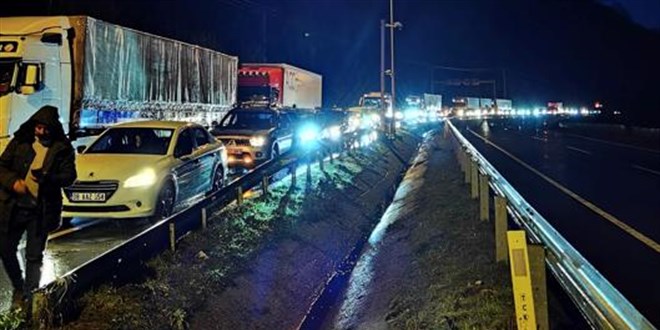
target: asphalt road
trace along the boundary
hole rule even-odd
[[[639,310],[656,326],[660,325],[660,280],[660,252],[657,245],[660,239],[660,144],[656,150],[598,140],[545,128],[542,121],[473,120],[455,122],[463,134],[520,193],[539,212]],[[523,165],[501,150],[485,142],[484,138],[563,187],[564,191]],[[566,190],[582,198],[581,202],[570,196]],[[587,208],[589,203],[596,207]]]
[[[45,285],[92,259],[117,246],[150,227],[152,223],[147,219],[143,218],[131,219],[74,219],[70,228],[64,228],[50,236],[44,256],[44,262],[42,271],[41,286]],[[12,286],[4,270],[4,266],[0,262],[0,312],[10,309],[12,290]],[[19,260],[23,266],[25,241],[23,238],[19,246],[19,252],[22,256]],[[183,209],[196,202],[196,198],[189,202],[177,206],[177,209]],[[235,173],[228,178],[231,183],[244,173]],[[279,180],[287,174],[281,171],[272,179],[275,181]],[[260,188],[256,187],[253,191],[259,196]]]

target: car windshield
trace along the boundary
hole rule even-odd
[[[272,112],[252,111],[236,111],[229,114],[221,123],[221,127],[225,128],[248,129],[267,129],[275,126],[275,116]]]
[[[120,154],[139,154],[162,155],[166,154],[173,134],[173,129],[147,128],[109,128],[100,138],[95,141],[89,149],[85,151],[86,154],[95,153]]]

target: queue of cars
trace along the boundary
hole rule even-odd
[[[141,121],[116,124],[106,129],[87,145],[77,145],[77,158],[78,180],[71,186],[64,189],[63,218],[142,218],[163,219],[176,212],[177,207],[220,189],[226,184],[228,175],[232,169],[249,169],[268,160],[278,157],[298,145],[322,138],[333,139],[340,135],[341,114],[318,116],[317,112],[308,110],[286,111],[270,108],[239,108],[229,111],[222,120],[209,130],[198,124],[179,121]]]

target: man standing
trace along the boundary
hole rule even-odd
[[[73,147],[66,137],[59,119],[57,108],[50,106],[44,106],[27,121],[15,132],[14,137],[0,157],[0,254],[5,270],[11,281],[14,289],[12,307],[20,307],[25,302],[31,303],[32,291],[38,287],[40,282],[42,261],[48,233],[58,228],[61,223],[62,194],[61,188],[71,185],[77,177],[75,166],[75,155]],[[17,248],[23,232],[27,232],[25,280],[22,275],[17,255]]]

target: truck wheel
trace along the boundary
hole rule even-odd
[[[173,184],[171,182],[167,182],[159,193],[155,212],[151,220],[155,221],[161,220],[171,216],[174,208],[175,196],[175,192]]]

